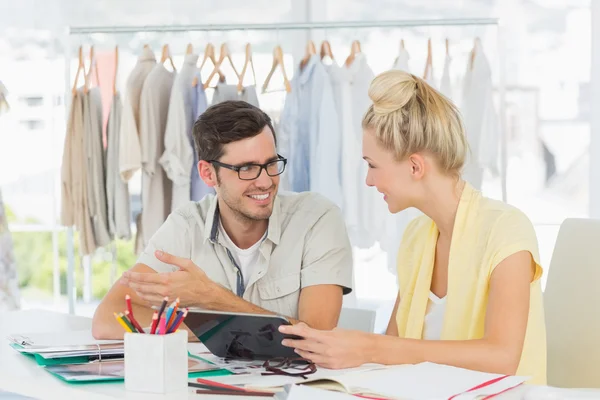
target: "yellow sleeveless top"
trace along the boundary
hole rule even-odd
[[[445,312],[441,340],[468,340],[483,338],[490,277],[495,267],[507,257],[520,251],[530,251],[536,264],[534,279],[531,284],[530,307],[526,336],[517,375],[530,377],[529,384],[546,384],[546,334],[540,278],[542,274],[537,239],[532,223],[521,211],[505,203],[486,198],[467,183],[462,193],[457,212],[450,250],[448,270],[448,283]],[[400,302],[396,318],[400,338],[421,339],[433,268],[438,232],[434,222],[426,216],[421,216],[410,223],[405,232],[398,252],[398,273]]]

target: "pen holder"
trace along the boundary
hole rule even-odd
[[[187,344],[188,336],[186,330],[180,330],[173,333],[162,335],[134,333],[126,332],[124,338],[125,386],[127,391],[132,391],[163,394],[187,389],[188,376],[188,357]]]

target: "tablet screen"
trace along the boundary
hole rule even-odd
[[[277,357],[298,357],[292,348],[285,347],[280,343],[287,336],[278,331],[279,326],[283,324],[291,324],[285,318],[276,316],[194,310],[190,310],[184,321],[186,325],[201,342],[214,354],[219,357],[236,359],[259,360],[271,359]]]

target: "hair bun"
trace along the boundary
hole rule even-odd
[[[414,76],[406,72],[399,70],[390,70],[379,75],[372,81],[369,89],[368,94],[373,103],[373,110],[376,115],[384,115],[396,112],[403,108],[415,95],[417,88],[417,81]]]

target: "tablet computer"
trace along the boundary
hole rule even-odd
[[[281,343],[284,338],[300,339],[299,337],[281,334],[278,330],[279,326],[292,324],[283,316],[212,311],[190,308],[184,322],[192,332],[214,355],[225,358],[253,360],[265,360],[280,357],[293,358],[298,356],[292,348],[285,347]]]

